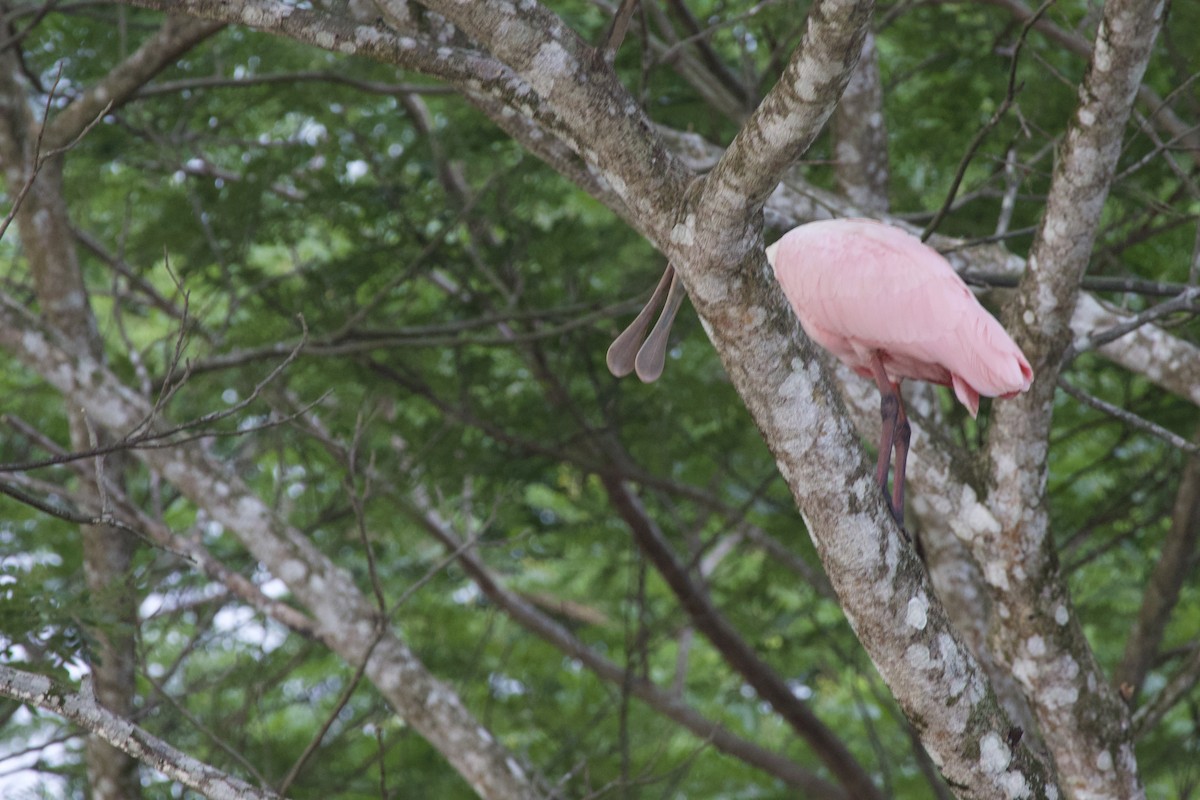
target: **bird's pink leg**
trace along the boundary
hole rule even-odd
[[[910,429],[899,392],[898,384],[892,382],[887,375],[878,353],[872,353],[870,364],[873,376],[881,393],[881,411],[882,427],[876,477],[882,491],[888,500],[894,518],[903,531],[903,482],[910,435]],[[894,477],[894,490],[889,499],[887,476],[894,448],[896,457],[896,471]]]
[[[906,473],[906,464],[911,434],[911,428],[903,404],[898,385],[896,385],[896,393],[898,412],[894,433],[895,464],[893,475],[892,510],[900,529],[904,531],[904,497]]]

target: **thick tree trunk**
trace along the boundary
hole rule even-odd
[[[1070,601],[1050,535],[1047,453],[1053,403],[1063,355],[1071,341],[1071,322],[1124,139],[1126,125],[1163,18],[1162,0],[1108,0],[1077,108],[1058,157],[1044,216],[1032,249],[1027,270],[1007,317],[1008,327],[1034,367],[1035,381],[1029,393],[996,407],[987,455],[990,472],[990,499],[1000,525],[973,538],[971,545],[977,561],[983,565],[992,602],[991,638],[993,653],[1018,678],[1030,699],[1068,796],[1080,798],[1136,798],[1144,796],[1137,770],[1128,711],[1101,672]]]

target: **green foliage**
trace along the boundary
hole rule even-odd
[[[207,446],[368,590],[376,582],[400,633],[504,745],[579,796],[620,784],[623,797],[790,797],[778,781],[719,753],[525,630],[481,595],[412,514],[408,497],[418,487],[476,548],[494,574],[633,676],[647,676],[735,732],[817,770],[817,760],[690,626],[668,588],[639,555],[594,474],[616,451],[639,471],[646,503],[682,558],[698,562],[747,524],[774,537],[816,570],[820,566],[773,462],[694,318],[685,312],[677,327],[665,380],[652,386],[610,378],[603,353],[664,264],[642,239],[451,95],[425,96],[432,132],[398,99],[336,83],[300,81],[151,93],[105,118],[67,157],[71,219],[188,319],[181,319],[92,254],[83,263],[111,365],[152,397],[190,368],[165,410],[177,424],[226,410]],[[131,581],[142,604],[139,632],[140,724],[192,755],[245,778],[278,785],[326,722],[333,720],[291,788],[292,797],[473,796],[460,777],[339,659],[248,610],[180,558],[144,545]],[[1116,664],[1166,528],[1182,458],[1155,438],[1060,397],[1051,456],[1053,521],[1080,615],[1105,667]],[[705,580],[718,607],[897,798],[928,796],[906,726],[835,603],[766,552],[740,541]],[[1018,27],[986,4],[916,4],[879,31],[895,208],[929,215],[942,203],[970,140],[1004,99]],[[112,623],[90,615],[77,527],[6,498],[0,504],[0,662],[60,676],[89,651],[88,632]],[[947,233],[989,234],[1000,205],[994,182],[1010,146],[1026,165],[1012,228],[1035,226],[1053,164],[1048,132],[1062,131],[1085,62],[1042,37],[1028,37],[1017,73],[1020,115],[1008,114],[972,157]],[[1132,172],[1109,203],[1098,271],[1183,282],[1194,229],[1182,225],[1134,242],[1150,203],[1170,204],[1179,178],[1158,163]],[[83,88],[101,77],[159,22],[155,15],[106,7],[95,16],[51,13],[25,44],[30,67],[47,85],[61,62],[65,87]],[[159,81],[327,70],[349,80],[400,81],[392,69],[232,28],[189,53]],[[702,2],[688,4],[698,20],[737,19],[714,28],[711,45],[727,64],[761,72],[799,39],[801,12],[792,5]],[[736,122],[711,113],[695,90],[633,43],[621,51],[617,66],[656,120],[727,142]],[[1190,438],[1197,423],[1195,408],[1096,358],[1082,357],[1069,370],[1071,383]],[[226,533],[157,480],[131,470],[130,494],[178,533],[199,538],[227,567],[284,593]],[[1140,747],[1144,776],[1157,797],[1195,773],[1178,743],[1194,750],[1196,723],[1181,706]],[[7,411],[65,448],[67,423],[55,397],[26,371],[7,361],[0,375]],[[1200,623],[1200,593],[1189,585],[1170,624],[1167,648],[1194,646]],[[602,39],[609,18],[590,2],[555,7],[590,42]],[[43,447],[4,428],[0,438],[5,463],[45,459]],[[82,789],[82,755],[74,748],[53,764],[63,796]],[[35,741],[58,723],[31,714],[8,722],[4,740]],[[1196,41],[1200,16],[1190,3],[1175,4],[1175,41]],[[22,471],[73,490],[80,479],[63,466]],[[832,186],[825,141],[810,152],[812,180]],[[1090,3],[1057,3],[1056,22],[1080,22]],[[3,276],[20,290],[30,279],[15,253]],[[1135,137],[1121,163],[1131,167],[1154,145]],[[447,190],[445,169],[460,169],[468,199]],[[148,773],[147,797],[174,796],[168,785]],[[308,348],[258,389],[302,342]],[[1179,207],[1167,215],[1172,224],[1197,210]],[[1147,80],[1169,92],[1171,79],[1154,73]],[[1196,322],[1174,333],[1196,340]],[[112,34],[119,16],[131,41]]]

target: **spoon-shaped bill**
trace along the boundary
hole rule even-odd
[[[613,342],[607,352],[606,363],[611,373],[616,377],[621,378],[635,371],[637,355],[655,311],[669,293],[669,287],[674,286],[674,269],[668,266],[650,298],[639,314]]]
[[[635,368],[639,379],[646,383],[652,382],[662,375],[671,326],[685,296],[683,288],[678,276],[671,267],[667,271],[671,276],[670,285],[663,310],[656,324],[637,353],[635,361]]]

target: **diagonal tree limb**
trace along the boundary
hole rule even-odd
[[[520,596],[499,583],[474,550],[467,547],[420,491],[414,491],[405,505],[415,520],[456,556],[464,570],[488,598],[525,628],[571,657],[579,660],[603,680],[619,685],[629,682],[629,677],[621,666],[604,658],[561,625]],[[631,692],[654,710],[678,723],[700,739],[709,742],[719,750],[763,770],[813,798],[846,798],[851,797],[818,775],[731,733],[728,729],[704,717],[678,698],[667,694],[645,678],[634,678],[628,685]]]
[[[675,35],[671,21],[661,3],[650,3],[644,8],[662,33],[662,39],[649,30],[643,30],[649,50],[657,61],[668,64],[681,78],[687,82],[708,105],[731,120],[742,123],[751,109],[745,90],[723,65],[718,66],[707,57],[711,50],[703,38],[696,42],[701,56],[695,56],[687,45],[691,40],[680,41]],[[681,2],[671,4],[677,16],[687,11]],[[608,0],[592,0],[603,7],[608,4]]]
[[[1060,377],[1057,387],[1081,403],[1119,420],[1132,430],[1137,430],[1157,438],[1171,446],[1188,454],[1193,455],[1200,453],[1200,446],[1175,433],[1132,412],[1087,393],[1069,383],[1065,378]]]
[[[1144,706],[1134,715],[1134,724],[1139,736],[1154,728],[1171,708],[1185,699],[1188,695],[1200,682],[1200,643],[1194,640],[1191,644],[1191,653],[1164,687]]]
[[[863,800],[884,797],[871,778],[842,742],[793,692],[786,682],[758,656],[712,603],[706,592],[697,585],[674,555],[663,533],[646,512],[640,501],[614,473],[601,473],[600,477],[613,507],[628,526],[638,546],[647,556],[670,587],[698,630],[703,633],[731,666],[789,723],[797,734],[805,740],[825,766],[834,774],[850,796]]]
[[[712,218],[738,221],[759,211],[779,182],[781,175],[796,162],[828,120],[860,56],[873,0],[825,0],[812,5],[803,39],[777,83],[751,115],[703,183],[703,200],[695,211],[703,216],[707,226]]]
[[[350,575],[323,555],[302,533],[283,522],[241,480],[199,446],[137,449],[136,457],[176,487],[186,497],[237,536],[248,551],[285,584],[312,616],[315,635],[351,666],[365,665],[365,674],[397,713],[437,749],[481,797],[514,800],[551,796],[469,712],[452,689],[434,677],[393,629],[378,630],[378,613],[373,603],[358,589]],[[135,430],[153,413],[150,403],[124,385],[94,358],[63,344],[61,336],[11,298],[0,294],[0,345],[59,391],[96,424],[115,432]]]
[[[100,80],[90,86],[55,117],[46,132],[46,148],[52,150],[64,146],[80,135],[93,120],[110,109],[120,107],[144,87],[149,80],[174,63],[180,56],[222,28],[222,23],[183,17],[169,17],[156,33],[144,41],[129,57],[112,69]]]
[[[260,789],[189,756],[102,706],[91,693],[87,681],[82,692],[73,692],[47,677],[0,665],[0,694],[57,714],[108,742],[128,755],[152,766],[167,776],[213,800],[273,800],[280,796],[271,791]]]
[[[1102,345],[1097,349],[1097,353],[1133,373],[1143,375],[1156,385],[1195,404],[1200,406],[1200,348],[1156,325],[1143,324],[1126,333],[1119,339]],[[1097,332],[1126,326],[1135,319],[1135,315],[1112,310],[1089,294],[1082,294],[1071,321],[1072,333],[1079,338],[1090,337]]]
[[[1029,393],[996,407],[987,453],[991,503],[1000,525],[975,537],[971,544],[977,561],[985,567],[994,608],[991,638],[995,654],[1022,682],[1068,792],[1074,797],[1141,797],[1143,792],[1138,777],[1128,713],[1102,675],[1075,614],[1053,550],[1045,491],[1047,476],[1046,452],[1053,402],[1062,357],[1071,339],[1071,322],[1123,140],[1124,130],[1162,20],[1163,6],[1159,0],[1108,0],[1076,111],[1059,154],[1044,215],[1021,284],[1006,317],[1010,331],[1030,361],[1036,377]]]

